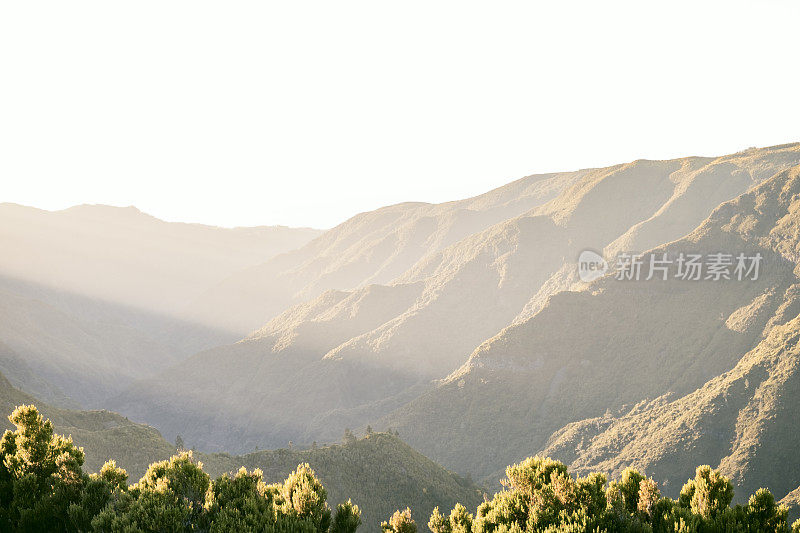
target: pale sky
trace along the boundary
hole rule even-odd
[[[638,159],[725,154],[749,147],[800,141],[800,40],[800,1],[638,2],[355,2],[59,1],[0,2],[0,200],[55,210],[82,203],[133,205],[160,218],[225,226],[275,224],[329,228],[356,213],[403,201],[443,201],[472,196],[528,174],[606,165]]]

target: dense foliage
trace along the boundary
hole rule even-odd
[[[483,501],[483,491],[468,479],[462,478],[447,470],[413,449],[396,436],[382,432],[373,432],[353,441],[322,445],[310,448],[296,446],[290,449],[262,450],[245,455],[235,456],[224,454],[195,454],[195,458],[204,462],[204,470],[214,478],[226,472],[235,472],[243,466],[249,470],[261,469],[264,473],[264,478],[271,481],[286,479],[299,464],[309,463],[324,484],[330,504],[352,500],[361,509],[362,531],[376,533],[381,522],[390,517],[395,510],[410,507],[416,516],[428,517],[436,506],[450,508],[460,503],[473,510]]]
[[[110,460],[96,475],[83,473],[84,453],[70,439],[54,434],[52,423],[44,419],[34,406],[20,406],[8,417],[17,429],[5,432],[0,445],[0,531],[204,532],[353,533],[361,526],[361,510],[349,500],[332,511],[327,504],[327,492],[308,464],[300,464],[283,483],[265,484],[262,471],[242,468],[234,475],[225,474],[213,481],[190,452],[181,452],[167,460],[153,463],[138,482],[129,486],[127,473]],[[448,516],[434,509],[427,526],[434,533],[513,533],[532,532],[555,533],[592,532],[713,533],[717,532],[778,533],[800,533],[800,520],[789,528],[787,508],[777,505],[770,491],[759,489],[746,504],[732,507],[733,487],[729,480],[707,466],[698,467],[695,478],[686,482],[677,501],[662,497],[655,481],[630,468],[624,471],[620,479],[608,482],[605,475],[596,473],[583,478],[572,477],[564,464],[548,458],[533,457],[506,469],[505,489],[479,505],[474,515],[458,503]],[[380,528],[386,533],[417,533],[417,527],[408,508],[394,513]]]
[[[117,532],[154,531],[172,532],[193,531],[228,532],[351,533],[360,525],[360,510],[349,501],[338,506],[334,516],[326,503],[327,493],[308,464],[300,465],[283,483],[268,485],[262,480],[262,472],[242,469],[234,476],[224,475],[213,482],[190,452],[183,452],[168,460],[152,464],[140,481],[132,486],[127,485],[127,473],[112,462],[107,463],[98,474],[87,475],[82,470],[85,455],[71,440],[54,434],[52,423],[44,419],[33,406],[21,406],[9,417],[17,430],[5,432],[0,445],[0,531],[94,531]]]
[[[539,532],[553,533],[592,532],[714,533],[719,532],[779,533],[800,531],[800,520],[791,528],[787,524],[788,509],[777,505],[771,493],[764,488],[756,492],[745,506],[729,507],[733,497],[733,486],[729,480],[706,465],[698,467],[695,478],[688,481],[682,489],[678,500],[662,498],[655,481],[632,469],[626,469],[619,480],[608,482],[604,474],[595,473],[583,478],[573,478],[564,464],[548,458],[533,457],[506,469],[505,489],[479,506],[474,517],[458,505],[448,517],[435,510],[428,526],[435,533],[486,533]]]

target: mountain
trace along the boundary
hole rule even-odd
[[[168,315],[182,315],[188,303],[204,291],[239,270],[265,261],[273,256],[299,247],[321,234],[320,230],[280,227],[224,228],[195,224],[165,222],[131,207],[124,208],[101,205],[82,205],[59,211],[47,211],[4,202],[0,207],[0,246],[5,252],[0,259],[0,276],[29,282],[90,298]]]
[[[204,323],[223,324],[245,336],[291,306],[314,298],[328,290],[364,287],[373,284],[387,284],[407,270],[424,257],[499,222],[519,215],[551,199],[590,171],[581,171],[527,176],[474,198],[438,204],[415,202],[394,205],[356,215],[297,250],[277,256],[261,265],[251,267],[230,277],[197,299],[193,304],[196,320]]]
[[[800,402],[800,316],[782,325],[771,324],[769,334],[730,370],[711,380],[698,389],[680,398],[661,397],[641,404],[617,416],[609,415],[570,424],[552,436],[544,453],[571,460],[577,471],[602,470],[616,475],[629,465],[639,468],[651,475],[662,475],[663,489],[676,496],[682,484],[691,474],[694,463],[710,464],[730,476],[740,494],[749,494],[764,486],[780,497],[795,489],[800,477],[800,463],[796,451],[796,435],[800,434],[800,425],[794,413]]]
[[[201,450],[243,450],[260,443],[276,447],[288,441],[330,440],[345,427],[358,427],[379,419],[378,427],[398,427],[413,445],[453,470],[484,476],[543,447],[549,435],[568,423],[594,415],[594,411],[660,395],[678,383],[686,393],[729,368],[758,341],[753,333],[709,335],[719,329],[719,316],[750,303],[770,286],[779,299],[795,277],[774,251],[769,257],[771,277],[728,291],[725,284],[700,283],[690,293],[706,306],[686,312],[685,285],[604,283],[589,291],[577,280],[575,261],[582,249],[615,250],[677,240],[706,219],[715,207],[800,162],[800,144],[744,151],[719,158],[693,157],[669,161],[642,161],[585,171],[547,202],[425,255],[386,285],[372,284],[349,290],[332,290],[287,310],[238,343],[202,352],[157,377],[139,382],[111,402],[113,408],[168,432],[189,435]],[[656,370],[660,355],[641,365],[644,381],[627,389],[616,377],[651,349],[678,350],[675,369],[662,375]],[[561,361],[575,360],[583,378],[599,373],[611,382],[615,391],[594,395],[579,378],[569,392],[584,400],[561,405],[560,383],[572,377]],[[717,231],[695,246],[723,246],[742,251],[762,251],[758,244]],[[705,350],[713,356],[697,361],[689,356]],[[335,228],[308,246],[337,234]],[[696,372],[682,383],[678,372]],[[607,357],[615,362],[606,368],[601,365]],[[666,293],[666,305],[654,305]],[[638,343],[629,349],[618,343]]]
[[[167,223],[133,209],[104,206],[79,206],[62,211],[50,212],[12,204],[0,204],[0,246],[4,252],[0,258],[0,367],[17,387],[55,404],[67,407],[100,407],[107,396],[117,393],[134,380],[152,375],[200,349],[237,338],[218,326],[190,322],[184,309],[195,296],[233,272],[304,243],[321,233],[317,230],[270,227],[224,229],[193,224]]]
[[[798,487],[781,500],[779,503],[784,505],[789,508],[789,512],[790,520],[795,520],[800,518],[800,487]]]
[[[574,422],[552,436],[544,452],[569,459],[578,470],[599,468],[615,472],[631,464],[673,479],[671,490],[677,490],[685,473],[690,470],[686,460],[716,465],[747,493],[765,485],[779,495],[792,491],[800,478],[800,464],[796,452],[796,437],[800,432],[800,426],[793,413],[800,404],[800,348],[797,344],[800,337],[800,285],[793,283],[780,295],[772,289],[738,310],[725,321],[726,327],[739,333],[752,332],[761,341],[730,370],[712,379],[696,390],[679,398],[666,396],[635,406],[631,411]],[[800,242],[796,229],[800,223],[796,213],[800,205],[800,167],[777,176],[755,191],[720,209],[717,222],[780,254],[797,274],[797,252]]]
[[[472,353],[467,363],[430,391],[387,416],[382,423],[399,427],[411,445],[456,471],[467,461],[479,461],[476,473],[491,481],[503,463],[542,450],[582,470],[598,469],[617,472],[624,464],[638,466],[667,480],[667,490],[675,495],[695,464],[719,465],[745,493],[765,483],[779,496],[798,486],[800,467],[795,451],[798,428],[791,414],[797,403],[797,332],[800,309],[797,260],[800,247],[800,166],[781,172],[745,194],[718,207],[699,227],[684,238],[651,249],[644,258],[676,257],[679,253],[740,253],[764,256],[758,280],[688,281],[674,278],[622,282],[610,274],[579,290],[554,294],[536,314],[503,330]]]
[[[70,408],[78,408],[79,404],[66,395],[63,390],[49,382],[33,371],[24,358],[12,350],[0,340],[0,371],[13,387],[27,392],[52,404]]]
[[[184,355],[146,327],[138,324],[136,318],[143,314],[102,302],[70,296],[70,306],[53,302],[57,297],[53,290],[38,288],[42,298],[31,294],[32,287],[0,278],[0,367],[16,386],[49,402],[66,407],[90,406],[100,408],[104,399],[123,388],[136,379],[148,376],[178,362]],[[151,318],[142,323],[176,323],[164,317],[161,322]],[[73,311],[75,305],[83,309],[82,313]],[[97,313],[97,318],[90,318],[87,313]]]

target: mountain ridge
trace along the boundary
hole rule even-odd
[[[733,198],[763,178],[800,161],[800,145],[794,144],[777,150],[763,149],[711,159],[687,158],[665,162],[642,161],[590,171],[545,204],[490,227],[426,256],[389,285],[330,292],[290,309],[239,343],[200,354],[154,381],[139,383],[112,402],[113,408],[160,427],[192,432],[192,426],[209,423],[211,428],[237,426],[235,438],[208,431],[201,446],[220,447],[243,445],[255,440],[277,443],[293,440],[328,439],[346,426],[355,427],[380,419],[377,427],[398,427],[415,445],[458,472],[460,467],[422,437],[440,431],[438,426],[420,430],[388,413],[405,409],[398,405],[438,389],[437,381],[455,372],[476,348],[521,317],[532,299],[560,303],[567,292],[551,297],[547,290],[562,291],[573,283],[563,276],[584,246],[605,247],[642,221],[674,215],[661,209],[680,195],[699,195],[692,215],[699,225],[710,215],[708,187]],[[735,362],[735,354],[699,369],[706,373],[721,371]],[[460,456],[461,464],[481,465],[483,459],[454,451],[448,457]],[[179,378],[187,385],[163,398],[164,385]],[[723,336],[717,342],[743,352],[744,341]],[[585,326],[560,318],[544,329]],[[514,454],[492,459],[502,466],[520,458]],[[325,427],[318,406],[325,406],[332,418]],[[512,445],[529,454],[537,450],[529,443]],[[288,398],[289,403],[281,413],[269,407]],[[452,440],[467,443],[467,435],[455,431]],[[444,421],[450,425],[461,417],[449,412]],[[474,474],[487,475],[493,471],[488,463]],[[600,229],[597,221],[612,215],[616,217]],[[291,390],[310,391],[295,401]],[[475,414],[477,421],[502,415]],[[255,414],[244,406],[260,406]],[[477,407],[465,408],[471,417]],[[336,231],[322,237],[335,239]]]
[[[785,258],[797,247],[795,205],[800,185],[800,166],[779,173],[746,194],[719,206],[701,226],[684,238],[650,250],[649,254],[725,250],[764,254],[764,274],[754,283],[657,281],[621,282],[607,276],[575,292],[561,292],[550,297],[546,305],[531,317],[508,328],[478,348],[463,367],[443,381],[440,386],[384,419],[382,423],[399,427],[411,442],[439,461],[458,470],[456,459],[481,460],[473,454],[501,448],[520,457],[539,451],[565,454],[593,434],[571,428],[568,421],[585,419],[587,428],[620,410],[643,409],[655,398],[669,398],[664,394],[686,395],[735,366],[741,357],[756,346],[768,329],[791,320],[798,314],[796,263]],[[575,435],[556,450],[545,443],[560,431]],[[517,420],[513,425],[505,424],[503,432],[486,432],[487,427],[496,427],[499,420]],[[466,434],[482,436],[479,442],[460,447]],[[431,442],[423,438],[435,428],[440,440]],[[486,462],[487,483],[496,474]],[[500,433],[506,444],[486,439]],[[458,443],[455,450],[443,447],[445,442]],[[694,464],[704,463],[703,457],[693,456]],[[458,412],[471,413],[466,421]],[[476,405],[486,406],[477,414]],[[738,481],[745,486],[752,480]],[[630,455],[627,462],[637,464]]]

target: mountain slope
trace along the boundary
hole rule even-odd
[[[6,350],[0,357],[0,362],[9,376],[18,386],[48,401],[71,406],[84,405],[93,407],[102,405],[103,399],[124,387],[135,379],[148,376],[180,360],[183,354],[164,344],[148,329],[131,324],[132,320],[118,320],[110,314],[98,319],[81,318],[78,314],[39,298],[20,295],[15,285],[0,277],[0,339]],[[89,300],[84,303],[84,310],[108,308],[114,307]]]
[[[530,317],[512,325],[478,348],[465,365],[432,390],[383,419],[382,424],[400,428],[411,444],[438,461],[457,470],[472,462],[479,464],[477,475],[490,476],[506,463],[545,448],[549,436],[571,422],[602,416],[668,393],[685,395],[734,367],[742,356],[761,342],[769,328],[792,319],[798,314],[796,261],[798,245],[796,212],[800,195],[800,167],[780,173],[744,195],[719,207],[702,225],[685,238],[654,249],[656,255],[700,252],[761,253],[764,258],[762,275],[755,281],[685,281],[678,279],[623,282],[608,276],[577,292],[563,292],[550,297],[544,307]]]
[[[779,503],[789,508],[789,513],[790,521],[800,518],[800,487],[798,487],[782,499],[781,499]]]
[[[60,388],[44,379],[30,367],[24,358],[20,356],[0,340],[0,374],[4,375],[13,387],[26,392],[46,401],[51,404],[69,408],[78,408],[79,404],[67,396]]]
[[[578,471],[601,470],[619,474],[626,466],[634,466],[656,476],[663,475],[664,489],[675,496],[695,464],[710,464],[730,477],[743,494],[749,494],[763,486],[780,495],[786,494],[800,484],[800,460],[796,452],[796,437],[800,432],[800,425],[794,412],[800,401],[800,316],[785,324],[774,326],[766,338],[740,360],[733,369],[710,381],[692,393],[677,399],[660,398],[618,416],[607,416],[573,423],[553,435],[544,453],[570,460]]]
[[[685,211],[668,208],[676,202],[694,206],[691,215],[699,223],[708,216],[710,189],[719,197],[734,197],[775,170],[800,162],[799,144],[749,151],[719,158],[689,158],[671,161],[643,161],[585,172],[579,181],[542,206],[470,236],[442,250],[427,255],[389,285],[330,292],[290,309],[238,344],[201,353],[157,378],[137,384],[111,403],[115,409],[167,431],[191,435],[200,448],[213,450],[264,443],[274,446],[289,440],[329,439],[347,426],[357,427],[397,409],[430,388],[432,380],[443,378],[461,366],[473,349],[514,321],[534,335],[573,335],[563,327],[570,324],[579,331],[587,327],[572,320],[570,310],[583,306],[582,297],[550,300],[562,309],[532,326],[523,326],[526,314],[533,314],[552,293],[571,285],[565,270],[584,248],[600,249],[611,245],[641,222],[687,216]],[[441,460],[454,460],[447,466],[476,465],[486,475],[493,469],[479,453],[472,431],[454,428],[452,435],[406,422],[399,414],[383,426],[403,425],[405,435]],[[483,424],[504,416],[476,403],[456,402],[476,424],[474,431],[485,432]],[[740,354],[752,347],[750,337],[720,335],[718,349]],[[709,362],[695,386],[735,364],[736,354]],[[508,447],[506,437],[492,431],[493,446],[535,452],[524,433],[513,436],[522,440]],[[691,329],[696,316],[682,312],[682,301],[677,301],[654,320],[665,320],[675,314]],[[730,295],[713,316],[727,309],[728,314],[742,305],[739,293]],[[559,354],[575,340],[559,339],[547,348]],[[515,452],[489,459],[501,466],[519,458]],[[445,424],[461,423],[462,413],[443,414]],[[786,274],[775,273],[776,290],[786,290]],[[489,398],[507,398],[501,379]],[[573,419],[557,420],[547,427],[550,433]],[[748,302],[766,290],[766,286],[753,286]],[[430,414],[450,406],[435,405],[422,411]],[[616,327],[609,307],[605,327]],[[720,287],[710,288],[704,298],[715,298]],[[452,452],[446,452],[450,439],[457,443]],[[658,336],[658,321],[648,326]],[[508,372],[509,383],[516,383],[514,372]],[[641,390],[629,395],[639,402]],[[640,310],[630,309],[634,321]],[[441,439],[434,447],[429,439]]]
[[[228,228],[166,222],[141,212],[134,207],[122,208],[99,205],[82,205],[59,211],[48,211],[12,204],[0,204],[0,249],[5,250],[0,260],[0,275],[87,297],[168,315],[182,312],[188,302],[232,273],[303,245],[323,232],[318,230],[280,227]]]
[[[278,256],[261,265],[249,268],[229,278],[193,302],[197,320],[206,323],[225,323],[229,329],[239,331],[243,336],[261,326],[291,305],[314,298],[329,289],[349,289],[372,284],[387,284],[422,258],[501,221],[517,216],[551,199],[588,172],[584,171],[529,176],[473,198],[439,204],[403,203],[356,215],[298,250]]]

